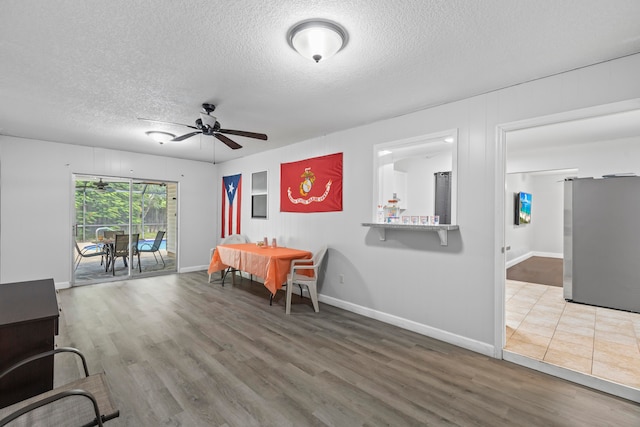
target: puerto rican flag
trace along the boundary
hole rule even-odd
[[[221,238],[223,238],[233,234],[240,234],[241,230],[240,226],[241,220],[241,189],[242,179],[241,174],[230,176],[224,176],[222,182],[222,209],[221,216],[222,220],[221,233]]]

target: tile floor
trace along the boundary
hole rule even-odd
[[[563,298],[563,288],[557,287],[507,280],[505,293],[506,297],[506,350],[549,363],[640,389],[640,314],[567,302]]]

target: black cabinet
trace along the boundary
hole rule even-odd
[[[59,312],[53,278],[33,281],[0,284],[0,372],[12,365],[30,356],[54,349],[55,336],[58,332],[58,324]],[[52,389],[54,363],[52,356],[31,363],[7,375],[0,383],[0,408]]]

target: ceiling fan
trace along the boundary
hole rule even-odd
[[[201,134],[215,137],[232,149],[238,149],[243,147],[223,134],[234,135],[263,140],[267,140],[266,134],[245,131],[226,129],[222,129],[216,117],[209,114],[215,111],[215,105],[203,102],[200,114],[200,118],[195,121],[195,126],[178,123],[169,122],[140,118],[140,120],[156,123],[176,125],[187,127],[196,130],[174,138],[170,141],[175,142],[182,141],[198,134]]]
[[[99,182],[94,183],[93,186],[98,190],[96,191],[101,191],[103,192],[107,190],[109,186],[109,183],[103,182],[102,177],[101,179],[100,177]]]

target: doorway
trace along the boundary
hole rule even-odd
[[[77,174],[73,176],[74,185],[72,238],[73,236],[72,285],[82,285],[142,276],[173,273],[177,271],[177,183],[172,182]]]
[[[598,338],[614,337],[623,341],[622,325],[632,325],[640,321],[640,314],[621,312],[566,302],[560,289],[540,284],[511,282],[506,279],[507,261],[536,254],[536,248],[524,248],[509,235],[510,228],[521,227],[518,231],[529,232],[539,238],[541,229],[533,233],[532,224],[538,224],[543,214],[540,196],[543,187],[537,184],[546,180],[548,186],[556,186],[555,191],[562,191],[563,181],[567,176],[592,177],[597,178],[610,173],[631,172],[640,175],[637,165],[640,153],[636,147],[640,141],[640,102],[635,100],[498,126],[497,130],[501,172],[496,188],[503,194],[501,205],[496,212],[496,227],[503,250],[496,265],[496,304],[500,311],[496,317],[502,357],[507,360],[635,401],[639,401],[637,375],[625,370],[631,364],[640,367],[640,354],[636,345],[630,347],[630,354],[618,364],[598,347]],[[532,194],[531,225],[514,225],[514,195],[517,191]],[[588,339],[578,333],[579,324],[573,323],[574,331],[565,327],[579,317],[590,318],[593,329],[592,336]],[[531,315],[524,331],[517,345],[506,345],[517,325]],[[580,346],[589,353],[590,359],[578,358]],[[542,250],[542,255],[557,255],[557,250]],[[557,351],[564,346],[570,353],[563,356]],[[533,145],[527,146],[526,138],[535,141]],[[527,299],[532,302],[528,308],[522,302]],[[545,315],[535,318],[534,314],[546,311]],[[631,333],[639,334],[638,329],[631,326]],[[616,324],[618,329],[610,331],[611,324]],[[511,174],[521,174],[516,181]],[[562,236],[555,236],[556,241],[562,240]],[[510,254],[509,249],[519,253]]]

